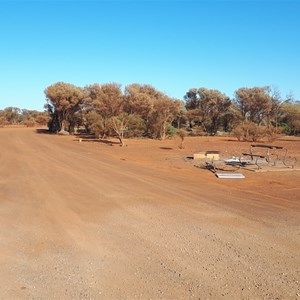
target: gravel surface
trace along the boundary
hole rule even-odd
[[[193,151],[192,140],[188,141],[186,150],[176,150],[172,140],[160,144],[156,141],[129,141],[125,148],[96,143],[78,143],[74,137],[39,134],[32,129],[20,128],[2,128],[0,132],[0,265],[0,299],[237,299],[300,299],[300,172],[247,173],[244,180],[227,179],[223,180],[217,179],[209,172],[195,168],[183,158]],[[230,150],[223,139],[221,144],[212,146]],[[297,154],[297,146],[293,151]]]

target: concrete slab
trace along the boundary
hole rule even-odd
[[[242,179],[246,177],[242,174],[240,173],[216,173],[216,177],[224,179],[228,178],[237,179]]]

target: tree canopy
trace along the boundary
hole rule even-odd
[[[89,132],[94,133],[97,137],[116,136],[122,145],[124,137],[142,136],[152,138],[164,139],[178,130],[183,130],[188,134],[202,134],[215,135],[219,131],[246,130],[250,127],[258,132],[279,132],[282,127],[286,133],[298,134],[299,130],[299,122],[298,105],[296,101],[282,99],[278,90],[267,87],[243,87],[236,90],[235,97],[231,99],[219,90],[201,87],[189,89],[184,96],[184,101],[172,98],[150,85],[135,83],[125,86],[124,91],[119,83],[106,83],[102,84],[96,83],[80,87],[67,83],[59,82],[44,89],[47,101],[46,107],[50,117],[49,128],[53,133],[65,128],[72,133],[75,125],[82,126]],[[12,119],[14,110],[10,109]]]
[[[46,107],[48,110],[51,117],[50,131],[54,132],[62,130],[65,130],[66,122],[68,122],[69,127],[69,131],[73,131],[75,125],[74,122],[74,117],[75,113],[79,111],[83,103],[87,96],[84,89],[76,86],[72,84],[62,82],[58,82],[50,86],[45,89],[45,93],[47,101]]]
[[[272,109],[272,98],[270,95],[270,87],[254,87],[252,88],[242,88],[238,89],[235,93],[235,102],[244,120],[248,120],[259,125],[263,122],[264,118],[269,115]]]
[[[73,134],[75,129],[81,128],[99,138],[114,136],[120,140],[120,144],[124,144],[124,137],[143,137],[163,139],[173,135],[183,133],[189,135],[214,135],[220,132],[232,133],[240,139],[253,140],[263,136],[268,136],[272,138],[280,133],[296,135],[300,133],[300,124],[299,101],[294,100],[292,96],[281,97],[279,89],[267,87],[241,87],[235,91],[235,96],[231,99],[219,90],[202,87],[189,89],[181,100],[172,98],[163,92],[148,84],[131,83],[123,88],[119,83],[95,83],[80,87],[70,83],[58,82],[48,86],[45,90],[46,102],[45,107],[46,111],[42,112],[14,107],[8,107],[0,111],[0,127],[11,125],[18,125],[31,126],[48,124],[50,132],[56,133],[64,129]]]
[[[221,124],[223,117],[228,110],[231,105],[231,100],[224,94],[217,90],[211,90],[204,88],[200,88],[198,89],[194,88],[189,90],[186,94],[184,98],[186,101],[186,106],[187,110],[193,112],[193,117],[194,121],[199,122],[205,131],[213,135],[217,132],[218,129]]]

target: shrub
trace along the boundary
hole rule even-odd
[[[25,122],[26,127],[35,127],[36,123],[34,119],[30,119]]]
[[[248,122],[235,127],[232,133],[240,141],[249,141],[256,142],[266,138],[268,142],[272,142],[276,140],[279,137],[283,130],[281,127],[277,128],[273,126],[265,127],[267,126],[260,126],[255,123],[249,122]]]
[[[174,137],[176,135],[177,131],[177,129],[173,126],[170,124],[168,124],[167,131],[168,132],[166,132],[169,137]]]
[[[206,136],[208,135],[207,132],[204,131],[202,126],[195,126],[190,130],[189,131],[189,135],[192,136]]]
[[[242,125],[240,125],[238,126],[232,130],[233,137],[234,135],[238,140],[239,141],[243,141],[245,137],[245,133],[244,129]]]
[[[288,124],[284,123],[281,125],[281,126],[283,130],[283,133],[286,135],[290,135],[292,133],[292,129],[291,128]]]
[[[125,135],[127,138],[136,137],[142,137],[144,134],[146,130],[146,125],[144,121],[140,116],[133,114],[129,115],[128,114],[127,127],[127,132],[126,130]]]
[[[7,123],[7,121],[5,117],[0,117],[0,128],[5,126]]]
[[[93,133],[99,140],[101,136],[104,135],[104,124],[102,120],[100,119],[96,120],[94,120],[94,122],[90,125],[90,129],[91,133]]]
[[[249,122],[239,125],[235,128],[234,128],[232,132],[235,137],[240,141],[251,141],[255,142],[261,140],[265,135],[265,128],[260,126],[255,123],[251,122]]]
[[[285,130],[281,127],[277,127],[277,128],[273,126],[269,126],[265,131],[266,131],[266,137],[268,142],[273,142],[278,139],[283,132]]]
[[[180,138],[180,143],[179,148],[182,149],[184,148],[184,140],[187,135],[187,133],[184,129],[180,129],[176,131],[176,135]]]

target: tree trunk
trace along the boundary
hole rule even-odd
[[[161,140],[165,140],[166,136],[166,122],[164,121],[161,127],[161,131],[160,136],[161,136]]]
[[[53,114],[51,119],[48,124],[49,130],[52,133],[57,133],[60,129],[61,126],[60,123],[59,117],[57,112],[55,111]]]

